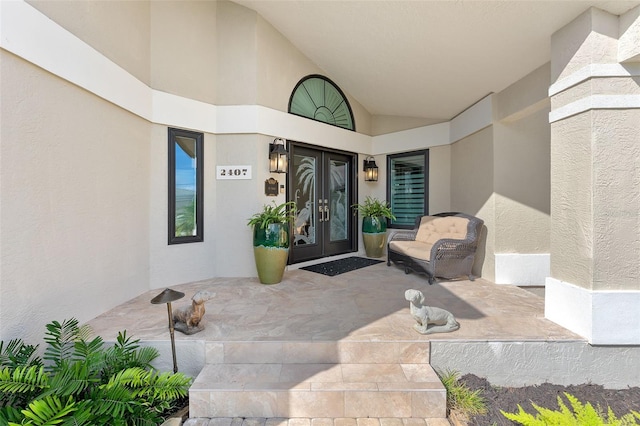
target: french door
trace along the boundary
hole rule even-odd
[[[354,166],[356,162],[355,154],[339,151],[334,151],[290,141],[290,171],[288,175],[288,199],[296,203],[296,213],[293,228],[293,243],[291,247],[290,264],[357,250],[357,219],[352,213],[352,206],[357,198],[355,187],[356,177]]]

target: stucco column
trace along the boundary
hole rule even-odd
[[[640,344],[640,206],[640,65],[636,45],[640,32],[640,19],[637,8],[620,17],[591,8],[552,36],[551,45],[551,195],[551,276],[546,283],[546,317],[583,336],[594,344]]]

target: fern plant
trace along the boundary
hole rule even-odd
[[[527,412],[518,404],[518,413],[507,413],[501,410],[501,412],[506,418],[510,420],[526,426],[543,426],[547,425],[568,426],[624,426],[639,425],[640,417],[640,412],[633,411],[619,418],[613,412],[609,406],[606,414],[602,413],[600,409],[596,410],[590,403],[582,404],[575,396],[565,392],[565,396],[569,402],[571,409],[566,405],[559,395],[558,400],[559,410],[553,410],[532,404],[537,413],[535,416]]]
[[[248,219],[247,225],[252,228],[267,229],[270,224],[286,224],[290,222],[294,219],[295,210],[295,202],[291,201],[280,204],[276,204],[274,200],[273,206],[267,204],[263,206],[262,211],[256,213]]]
[[[76,318],[61,322],[54,321],[47,324],[44,341],[47,345],[44,351],[43,360],[36,355],[37,346],[30,346],[19,340],[12,340],[6,345],[0,341],[0,425],[72,425],[76,426],[101,424],[120,425],[156,425],[163,421],[163,415],[173,408],[175,402],[186,396],[191,379],[181,373],[160,373],[151,367],[151,362],[159,356],[157,349],[139,346],[139,340],[132,340],[125,332],[120,332],[113,346],[105,347],[102,337],[91,338],[92,330],[86,326],[79,326]]]

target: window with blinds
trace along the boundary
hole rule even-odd
[[[396,219],[390,222],[390,226],[401,228],[410,228],[414,226],[416,217],[424,215],[428,212],[428,150],[416,152],[388,155],[388,198],[392,211]]]

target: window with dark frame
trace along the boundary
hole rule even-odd
[[[396,154],[387,156],[387,199],[390,205],[392,212],[396,219],[389,221],[389,227],[410,229],[414,227],[416,217],[428,214],[428,178],[429,150],[421,150],[412,152]]]
[[[321,75],[313,74],[303,78],[298,82],[289,99],[288,112],[293,114],[347,129],[355,132],[355,123],[351,107],[345,95],[339,87],[328,78]]]
[[[202,242],[204,238],[203,227],[203,133],[173,128],[168,128],[168,244],[176,244],[196,242]]]

